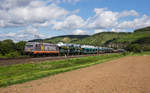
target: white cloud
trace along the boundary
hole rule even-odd
[[[76,30],[71,33],[74,35],[87,35],[88,33],[89,32],[79,29]]]
[[[75,9],[77,10],[72,11],[72,14],[75,14],[80,12],[80,9]]]
[[[10,33],[1,33],[0,36],[1,37],[0,40],[10,39],[15,40],[17,39],[16,34],[17,33],[8,32]],[[20,40],[19,38],[18,40]]]
[[[18,41],[25,40],[26,41],[34,39],[39,39],[47,37],[46,36],[46,35],[39,32],[38,29],[32,27],[28,27],[22,30],[20,30],[16,32],[12,32],[0,34],[0,38],[1,36],[0,40],[9,39],[7,38],[14,40],[15,42]]]
[[[53,21],[46,21],[43,23],[34,23],[33,26],[36,27],[47,27],[51,24],[53,24]]]
[[[56,3],[76,3],[80,1],[81,0],[48,0],[48,1]]]
[[[104,29],[113,28],[118,26],[119,22],[118,23],[119,18],[123,17],[134,16],[138,16],[139,14],[134,10],[126,11],[118,12],[114,12],[109,10],[105,8],[95,8],[94,10],[96,14],[92,17],[90,17],[85,21],[82,19],[83,18],[74,14],[70,16],[67,16],[65,20],[61,21],[58,21],[54,23],[53,29],[58,30],[62,30],[66,29],[64,30],[77,29],[87,28],[92,29]]]
[[[5,35],[9,37],[13,37],[17,34],[15,33],[10,32]]]
[[[5,9],[10,9],[16,7],[22,7],[27,5],[32,1],[36,1],[34,0],[1,0],[0,7],[0,8]]]
[[[76,3],[80,1],[81,0],[1,0],[0,7],[0,8],[5,9],[10,9],[16,7],[22,7],[30,5],[28,4],[34,5],[38,5],[42,3],[40,2],[51,3]],[[34,3],[30,3],[33,2],[34,1]]]
[[[16,36],[19,38],[23,38],[28,36],[24,34],[20,34]]]
[[[60,22],[55,22],[53,28],[53,29],[58,30],[66,30],[73,29],[82,28],[85,24],[83,19],[79,16],[75,15],[70,15],[72,16],[68,16],[64,21]]]
[[[31,37],[33,39],[37,39],[42,38],[46,37],[38,31],[38,29],[31,27],[27,27],[27,28],[18,32],[19,35],[22,35],[23,33],[23,35]],[[37,37],[38,37],[39,38],[37,38]]]
[[[117,19],[118,21],[117,14],[119,13],[110,11],[106,10],[108,9],[103,8],[95,8],[94,10],[96,14],[96,15],[92,17],[87,20],[88,28],[97,29],[103,29],[115,26],[118,24]]]
[[[38,27],[39,26],[45,27],[54,24],[53,29],[57,30],[72,29],[90,28],[91,29],[100,29],[113,28],[117,26],[121,23],[118,23],[119,18],[123,17],[134,16],[139,16],[139,14],[134,10],[125,11],[119,12],[115,12],[111,11],[106,8],[95,8],[94,10],[96,14],[92,17],[89,17],[86,21],[82,19],[83,18],[74,14],[77,13],[81,10],[79,9],[77,9],[71,12],[69,12],[63,8],[59,7],[55,4],[48,4],[48,2],[55,2],[55,0],[46,0],[45,2],[42,0],[2,0],[1,4],[0,5],[0,14],[4,14],[2,15],[0,15],[0,27],[14,27],[27,26],[32,25]],[[56,1],[63,2],[77,2],[80,0],[58,0]]]
[[[113,32],[126,32],[128,30],[125,29],[113,28],[110,30]]]
[[[150,17],[146,15],[143,15],[143,16],[139,18],[135,18],[134,20],[130,21],[125,21],[119,24],[118,27],[118,28],[129,29],[127,28],[136,29],[144,27],[149,26],[150,26]]]
[[[104,29],[97,29],[93,32],[96,33],[94,34],[102,32],[106,32],[106,30]]]
[[[118,13],[118,17],[122,17],[133,16],[139,16],[139,15],[135,10],[132,10],[128,11],[124,11],[120,13]]]
[[[78,0],[61,0],[59,1],[67,2],[72,3],[70,2],[75,2],[75,3],[80,1]]]
[[[68,13],[68,11],[60,7],[59,7],[55,4],[46,5],[48,4],[42,1],[36,0],[31,0],[31,2],[27,2],[29,3],[25,6],[21,6],[21,7],[16,5],[16,6],[9,9],[0,9],[0,12],[2,15],[0,15],[0,27],[6,27],[25,26],[37,24],[46,25],[46,23],[51,23],[46,21],[49,21],[63,19]],[[4,15],[5,15],[6,16],[2,16]],[[16,1],[17,3],[17,0]]]
[[[97,29],[105,29],[112,28],[116,27],[119,23],[120,18],[125,17],[134,16],[136,17],[140,15],[134,10],[125,11],[119,12],[115,12],[111,11],[106,8],[95,8],[94,10],[96,14],[94,15],[96,16],[91,17],[87,20],[88,28]]]

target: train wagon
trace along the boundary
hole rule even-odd
[[[38,55],[42,54],[42,55],[46,54],[53,55],[58,55],[59,54],[59,50],[58,46],[54,44],[46,43],[32,42],[27,42],[26,46],[25,47],[25,53],[31,55]]]
[[[87,45],[83,45],[81,46],[82,52],[82,54],[98,54],[98,47]]]
[[[61,42],[57,44],[59,47],[60,55],[77,55],[78,53],[78,56],[81,52],[81,48],[79,44],[66,44]]]

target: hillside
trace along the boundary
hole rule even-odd
[[[135,31],[131,33],[132,32],[128,33],[130,32],[126,33],[128,32],[118,32],[120,33],[114,32],[104,32],[92,35],[92,36],[85,38],[84,39],[73,42],[73,43],[86,44],[94,45],[98,46],[102,46],[113,47],[118,48],[122,47],[123,48],[127,46],[129,44],[135,43],[140,44],[150,44],[150,27],[145,27],[147,28],[143,28],[136,30]]]
[[[131,43],[141,39],[143,38],[150,37],[150,27],[149,30],[145,31],[144,29],[138,30],[136,30],[132,33],[127,35],[120,38],[117,38],[114,42],[122,43],[123,42],[127,42]]]
[[[103,32],[101,33],[95,34],[89,37],[85,38],[81,40],[75,41],[74,43],[82,44],[86,44],[98,46],[104,46],[107,41],[110,41],[116,39],[114,38],[119,38],[123,36],[125,36],[131,33],[122,33],[108,32]]]
[[[62,36],[58,36],[50,38],[44,39],[45,40],[39,39],[32,40],[29,42],[36,42],[34,41],[38,42],[42,42],[41,41],[49,43],[54,43],[55,44],[59,42],[69,43],[77,41],[81,39],[83,39],[87,37],[89,37],[89,35],[66,35]]]
[[[130,44],[135,43],[145,45],[149,45],[150,41],[150,27],[146,27],[144,28],[138,29],[133,32],[104,32],[98,33],[90,36],[88,35],[70,35],[60,36],[49,38],[43,40],[44,42],[55,43],[61,42],[68,43],[85,44],[99,46],[103,46],[117,48],[123,48]]]

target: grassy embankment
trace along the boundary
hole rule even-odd
[[[128,54],[113,54],[97,56],[92,56],[79,58],[75,58],[63,60],[53,61],[49,62],[49,61],[41,63],[35,64],[32,63],[28,64],[21,64],[9,66],[1,66],[0,69],[0,87],[4,87],[7,86],[14,84],[21,83],[28,81],[33,80],[44,77],[51,75],[57,74],[59,73],[66,72],[72,70],[81,68],[86,67],[97,64],[105,62],[122,57],[129,55],[133,55],[134,54],[130,54],[126,53]],[[150,52],[147,52],[147,54],[150,54]],[[141,54],[139,55],[144,55],[145,53]]]
[[[31,56],[23,55],[13,55],[9,54],[4,56],[0,54],[0,59],[1,59],[14,58],[26,58]]]

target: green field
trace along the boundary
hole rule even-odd
[[[121,57],[128,56],[145,55],[150,55],[150,52],[146,52],[142,53],[136,54],[131,53],[109,54],[97,56],[93,56],[77,58],[68,59],[64,60],[52,61],[47,61],[40,63],[34,64],[36,63],[20,64],[9,66],[0,66],[0,87],[3,87],[8,86],[14,84],[21,83],[32,80],[36,80],[36,79],[52,75],[68,71],[81,68],[86,67],[97,64],[110,61]]]

